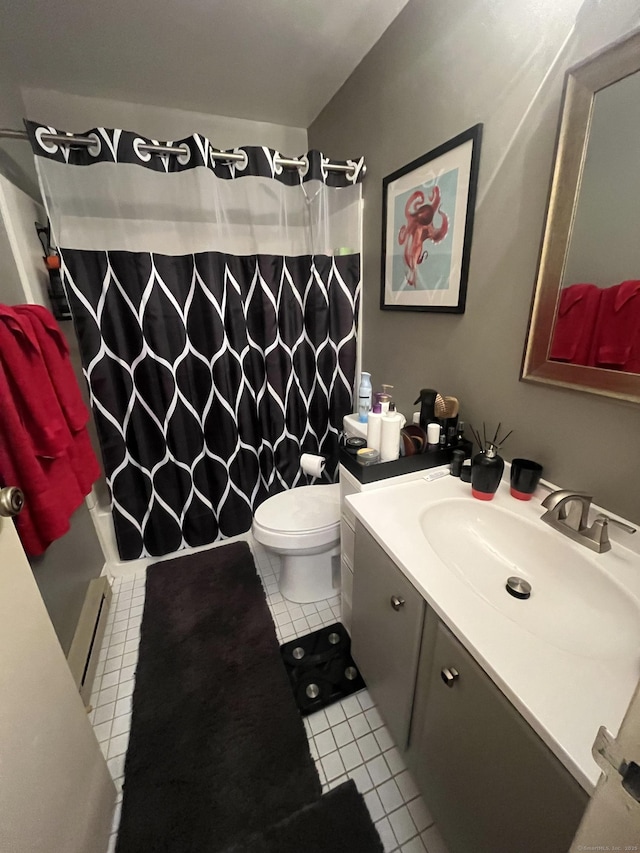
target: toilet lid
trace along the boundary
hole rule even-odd
[[[340,493],[338,484],[328,485],[306,486],[290,489],[269,498],[259,506],[255,513],[255,519],[259,525],[270,530],[295,533],[317,530],[339,524],[340,514]]]

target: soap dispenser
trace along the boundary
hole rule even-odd
[[[376,401],[380,403],[383,416],[388,415],[392,398],[391,392],[395,386],[387,384],[382,384],[382,391],[376,393]]]
[[[485,450],[480,452],[472,459],[471,478],[472,494],[476,499],[487,501],[492,500],[498,488],[504,469],[504,460],[498,454],[498,446],[490,442]]]

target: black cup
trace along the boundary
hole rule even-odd
[[[530,500],[539,483],[544,468],[538,463],[527,459],[517,458],[512,460],[511,466],[510,487],[510,493],[516,499],[525,501]]]

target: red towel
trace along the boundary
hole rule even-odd
[[[593,366],[593,336],[598,314],[602,291],[595,284],[579,283],[562,289],[554,330],[550,354],[551,359],[583,365]]]
[[[52,384],[70,430],[74,432],[80,430],[87,425],[89,414],[79,391],[74,371],[70,360],[67,342],[52,314],[41,305],[17,305],[14,310],[20,315],[28,318],[43,355]]]
[[[640,373],[640,280],[627,280],[615,286],[604,290],[601,303],[600,312],[595,334],[595,366],[635,373]]]
[[[25,508],[15,522],[26,552],[34,556],[42,553],[50,543],[68,531],[70,519],[101,472],[85,428],[88,417],[69,359],[66,344],[52,316],[41,306],[20,306],[15,309],[0,305],[0,476],[5,485],[19,485],[25,493]]]

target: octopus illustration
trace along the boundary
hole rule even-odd
[[[404,259],[407,269],[406,280],[408,285],[412,287],[416,286],[417,265],[422,263],[429,253],[424,246],[425,241],[430,240],[435,244],[441,242],[447,234],[449,225],[448,217],[440,208],[441,201],[439,188],[436,184],[430,192],[428,203],[425,203],[425,195],[420,189],[411,194],[405,206],[405,211],[406,224],[401,227],[398,234],[398,241],[400,245],[404,245]],[[441,219],[437,228],[433,222],[437,215]]]

